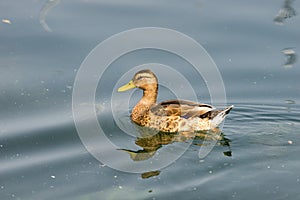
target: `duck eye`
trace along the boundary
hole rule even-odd
[[[151,77],[146,76],[140,76],[136,78],[138,79],[136,80],[147,79]]]
[[[139,81],[137,80],[147,79],[145,80],[150,79],[152,78],[148,75],[146,74],[143,74],[136,76],[135,80]]]

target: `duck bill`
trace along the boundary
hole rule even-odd
[[[126,91],[132,89],[136,87],[133,82],[134,81],[130,81],[130,82],[124,85],[119,88],[118,87],[118,92],[121,92]]]

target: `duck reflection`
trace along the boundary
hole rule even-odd
[[[160,173],[160,171],[156,170],[158,171],[153,171],[142,173],[141,176],[142,179],[147,179],[151,177],[158,176]]]
[[[229,149],[227,151],[223,152],[225,156],[231,156],[230,144],[230,140],[226,138],[224,134],[222,133],[220,129],[216,129],[208,131],[192,132],[194,133],[184,132],[175,133],[163,132],[158,132],[155,134],[153,134],[153,130],[149,129],[150,128],[140,127],[143,129],[143,133],[141,137],[137,137],[134,143],[142,148],[141,150],[119,149],[128,153],[133,161],[140,161],[147,160],[154,156],[158,149],[165,145],[171,144],[175,142],[185,142],[193,140],[192,144],[195,145],[200,146],[204,145],[204,141],[206,142],[205,145],[207,145],[207,142],[212,142],[218,141],[219,145],[225,146]]]

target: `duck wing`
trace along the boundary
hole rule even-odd
[[[196,117],[200,117],[206,114],[211,113],[209,112],[215,109],[212,106],[207,104],[203,104],[195,102],[183,100],[168,100],[170,101],[165,101],[158,104],[152,107],[150,110],[152,113],[158,116],[179,116],[185,118]]]

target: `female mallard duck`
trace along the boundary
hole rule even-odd
[[[157,78],[153,72],[147,69],[148,70],[142,70],[136,73],[131,81],[127,84],[119,88],[118,92],[125,91],[134,88],[139,88],[143,90],[143,96],[139,102],[135,106],[132,111],[131,116],[132,121],[139,125],[155,129],[164,132],[190,132],[214,129],[224,120],[225,116],[229,113],[233,106],[229,106],[223,110],[216,110],[210,105],[184,100],[171,100],[162,102],[157,105],[158,82]]]

